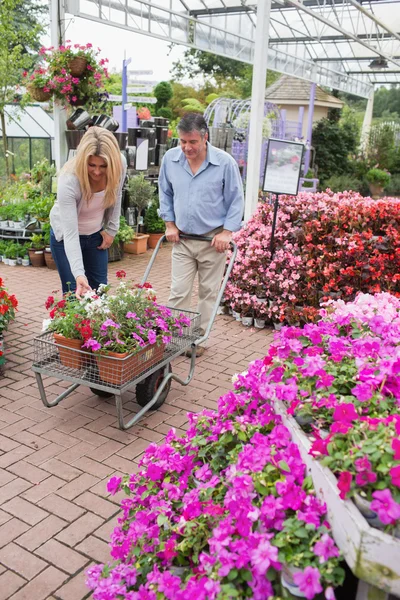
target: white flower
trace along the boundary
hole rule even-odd
[[[42,332],[48,331],[47,330],[50,325],[52,321],[52,319],[44,319],[42,325]]]

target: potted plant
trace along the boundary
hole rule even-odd
[[[159,240],[165,233],[165,222],[159,216],[158,209],[159,211],[159,200],[158,196],[154,196],[152,201],[146,212],[144,219],[144,223],[146,231],[149,235],[148,243],[148,247],[153,249],[156,247]]]
[[[139,234],[139,227],[142,223],[142,216],[143,210],[147,207],[154,196],[155,192],[155,188],[150,182],[146,180],[143,174],[129,178],[125,188],[127,193],[129,206],[136,208],[137,212],[137,220],[136,231],[131,242],[125,243],[124,248],[127,253],[140,254],[146,252],[147,248],[147,241],[149,237],[149,234]]]
[[[68,41],[66,44],[57,48],[42,48],[40,52],[44,59],[48,63],[49,85],[57,102],[64,106],[77,106],[86,105],[87,108],[96,109],[104,94],[104,84],[108,76],[106,65],[108,59],[98,59],[100,49],[95,49],[91,43],[84,45],[76,44],[72,46]]]
[[[45,102],[51,99],[53,92],[49,84],[50,78],[48,71],[44,66],[38,66],[30,76],[27,71],[24,71],[23,76],[25,81],[25,85],[29,95],[35,100],[39,102]]]
[[[170,309],[157,304],[155,300],[155,295],[150,285],[140,286],[121,281],[113,293],[103,295],[101,303],[89,308],[91,337],[84,342],[83,347],[92,350],[96,355],[100,377],[104,382],[116,385],[120,385],[133,378],[162,359],[165,346],[172,341],[172,335],[182,335],[184,326],[190,325],[190,320],[183,315],[175,316]],[[124,271],[118,271],[117,276],[122,280],[126,275]]]
[[[41,267],[45,266],[44,249],[44,240],[41,234],[33,234],[30,240],[31,246],[28,250],[28,252],[31,264],[35,267]]]
[[[15,319],[15,313],[17,309],[18,302],[14,294],[9,294],[4,285],[4,280],[0,277],[0,367],[4,366],[5,360],[4,338],[3,334],[8,327],[9,323]]]
[[[385,170],[377,168],[372,168],[366,173],[366,177],[372,197],[375,199],[382,195],[385,187],[389,184],[391,176],[389,172]]]
[[[121,214],[120,219],[120,226],[111,246],[108,251],[108,262],[112,262],[117,261],[122,259],[124,254],[124,244],[130,242],[134,236],[134,232],[132,228],[128,225],[126,219]]]
[[[57,345],[61,363],[66,367],[74,369],[80,369],[83,364],[84,353],[80,352],[83,342],[91,333],[88,317],[84,305],[75,296],[73,292],[68,292],[62,300],[59,300],[53,296],[49,296],[45,303],[46,310],[49,310],[49,319],[46,324],[46,331],[53,332],[55,344]]]

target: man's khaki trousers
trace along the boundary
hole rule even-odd
[[[172,252],[172,274],[171,291],[168,305],[178,309],[190,309],[192,292],[195,275],[198,273],[199,285],[198,310],[201,314],[201,328],[205,331],[210,319],[212,312],[220,287],[226,262],[226,254],[217,252],[210,242],[190,239],[181,239],[180,243],[174,244]],[[211,237],[221,229],[205,234]]]

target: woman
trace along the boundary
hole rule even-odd
[[[57,199],[50,213],[51,233],[50,247],[61,279],[63,293],[74,291],[79,299],[89,289],[97,289],[99,285],[107,283],[108,250],[118,230],[121,211],[121,196],[126,173],[126,164],[121,154],[115,138],[109,131],[98,127],[91,127],[84,135],[79,145],[76,156],[65,164],[58,179]]]

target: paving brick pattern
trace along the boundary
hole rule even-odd
[[[0,273],[10,291],[16,294],[20,304],[17,318],[6,334],[7,363],[0,381],[0,600],[82,600],[90,595],[84,583],[86,567],[109,558],[108,540],[118,515],[121,495],[110,497],[105,489],[109,476],[135,472],[143,452],[149,443],[161,441],[172,426],[181,434],[187,427],[187,412],[196,412],[204,408],[215,409],[219,396],[231,388],[231,375],[245,369],[250,361],[264,356],[273,335],[270,330],[245,329],[228,316],[218,316],[205,354],[197,360],[194,379],[187,388],[174,382],[166,402],[157,412],[151,412],[127,432],[118,430],[114,402],[96,397],[88,388],[80,387],[56,407],[47,410],[42,404],[31,365],[33,358],[33,338],[40,333],[45,312],[44,301],[51,292],[60,288],[57,272],[46,269],[3,266],[0,262]],[[170,280],[170,249],[167,244],[160,252],[150,277],[160,301],[167,302]],[[124,261],[109,264],[110,282],[115,281],[115,270],[124,269],[129,277],[139,281],[150,257],[150,250],[146,255],[125,257]],[[50,400],[67,387],[68,383],[46,377],[44,383]],[[123,400],[126,419],[138,409],[133,392],[129,392]],[[186,377],[189,365],[188,358],[180,357],[174,361],[173,370]]]

